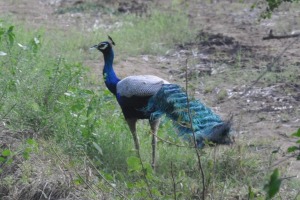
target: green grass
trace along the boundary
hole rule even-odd
[[[165,12],[153,12],[150,17],[138,18],[132,15],[125,16],[124,23],[123,27],[114,31],[111,35],[120,45],[121,51],[123,51],[133,55],[140,54],[164,54],[170,48],[175,44],[180,44],[184,43],[193,39],[193,31],[189,27],[189,23],[188,19],[184,13],[177,13],[177,14]]]
[[[42,30],[34,31],[25,31],[23,27],[19,25],[14,28],[9,29],[10,23],[4,21],[1,30],[0,50],[8,54],[0,57],[0,117],[9,123],[10,128],[18,131],[27,130],[33,131],[38,143],[43,147],[37,150],[44,156],[43,149],[50,149],[55,147],[63,159],[63,163],[58,159],[56,166],[69,166],[68,170],[81,170],[84,175],[89,166],[95,174],[100,173],[112,184],[126,196],[133,199],[150,199],[149,189],[155,199],[174,199],[174,182],[171,173],[175,181],[177,199],[191,199],[200,198],[202,189],[201,177],[197,163],[197,157],[193,148],[181,147],[170,145],[160,141],[158,147],[158,167],[155,173],[149,167],[151,156],[151,138],[148,123],[139,123],[138,129],[141,145],[141,156],[147,172],[147,184],[140,163],[136,161],[134,147],[130,132],[123,118],[121,111],[114,98],[103,85],[98,85],[93,81],[89,79],[87,67],[82,64],[84,59],[93,59],[100,54],[91,54],[87,49],[100,40],[106,40],[105,31],[89,32],[84,35],[76,30],[66,33],[58,31],[49,34]],[[267,167],[268,156],[261,156],[246,144],[240,143],[232,147],[226,147],[208,148],[200,151],[205,177],[205,183],[207,194],[217,199],[229,199],[237,196],[244,199],[247,195],[249,186],[260,192],[270,171]],[[176,14],[153,12],[150,17],[139,18],[129,15],[123,18],[123,26],[112,31],[111,35],[117,43],[116,50],[126,55],[153,54],[162,54],[176,44],[183,43],[193,38],[193,32],[189,30],[189,22],[187,16],[180,12]],[[119,199],[118,195],[98,174],[87,183],[93,188],[107,195],[112,199]],[[175,138],[171,122],[164,120],[159,131],[159,136],[176,144],[186,145],[186,143]],[[24,163],[24,180],[28,181],[32,175],[28,171],[28,163]],[[74,173],[75,178],[74,183],[86,188],[78,173]],[[5,184],[11,183],[12,176],[7,176]],[[97,199],[90,188],[90,198]],[[50,153],[51,161],[59,157]],[[39,154],[34,151],[28,151],[27,154]]]

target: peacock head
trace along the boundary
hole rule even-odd
[[[91,47],[91,49],[96,49],[100,51],[104,54],[108,52],[112,49],[112,45],[116,45],[115,44],[111,37],[109,36],[108,35],[109,41],[101,42],[98,44]]]

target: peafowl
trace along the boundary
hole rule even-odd
[[[209,108],[197,100],[189,101],[186,94],[179,85],[171,84],[167,81],[156,76],[150,75],[145,75],[129,76],[121,80],[116,75],[113,68],[114,52],[112,46],[116,44],[109,36],[109,41],[102,42],[92,47],[97,49],[104,54],[104,62],[103,75],[106,87],[114,94],[122,110],[124,117],[128,124],[133,137],[136,150],[139,152],[139,143],[136,128],[136,123],[138,119],[148,119],[149,121],[152,133],[152,167],[155,167],[156,157],[156,148],[157,138],[156,136],[161,116],[165,114],[169,118],[173,121],[178,131],[178,135],[189,140],[195,135],[196,144],[199,148],[203,147],[206,141],[218,144],[227,144],[231,143],[230,133],[230,122],[225,122]],[[192,125],[190,122],[192,118]]]

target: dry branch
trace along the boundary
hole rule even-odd
[[[264,36],[262,40],[278,39],[286,39],[290,38],[299,37],[300,35],[300,33],[295,34],[283,35],[273,35],[273,30],[270,30],[269,35],[265,37]]]
[[[173,164],[171,161],[171,175],[172,179],[173,187],[174,200],[177,200],[177,196],[176,193],[177,195],[176,184],[175,178],[174,175]]]
[[[203,187],[202,192],[202,200],[205,200],[206,189],[205,182],[205,176],[201,160],[201,155],[197,146],[196,135],[195,130],[193,126],[193,120],[190,109],[190,102],[188,94],[188,58],[186,60],[186,75],[185,73],[186,88],[187,106],[189,119],[191,128],[193,134],[193,138],[194,146],[197,157],[198,164],[199,170],[201,174],[202,186]]]

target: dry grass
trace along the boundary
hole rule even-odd
[[[97,179],[90,169],[87,165],[79,167],[70,162],[67,156],[62,154],[58,148],[53,144],[51,144],[42,140],[38,140],[39,145],[36,149],[34,146],[34,152],[29,153],[28,159],[24,159],[24,152],[33,147],[23,142],[27,140],[16,138],[17,134],[14,134],[10,131],[4,130],[2,126],[0,134],[1,141],[6,141],[5,143],[0,141],[0,150],[9,148],[12,153],[6,161],[0,165],[1,172],[0,175],[0,199],[5,200],[22,200],[26,199],[37,200],[47,199],[51,200],[64,199],[66,200],[71,199],[85,200],[83,199],[108,199],[101,191],[94,189],[90,186],[90,182]],[[86,184],[77,184],[80,182],[84,182]]]

